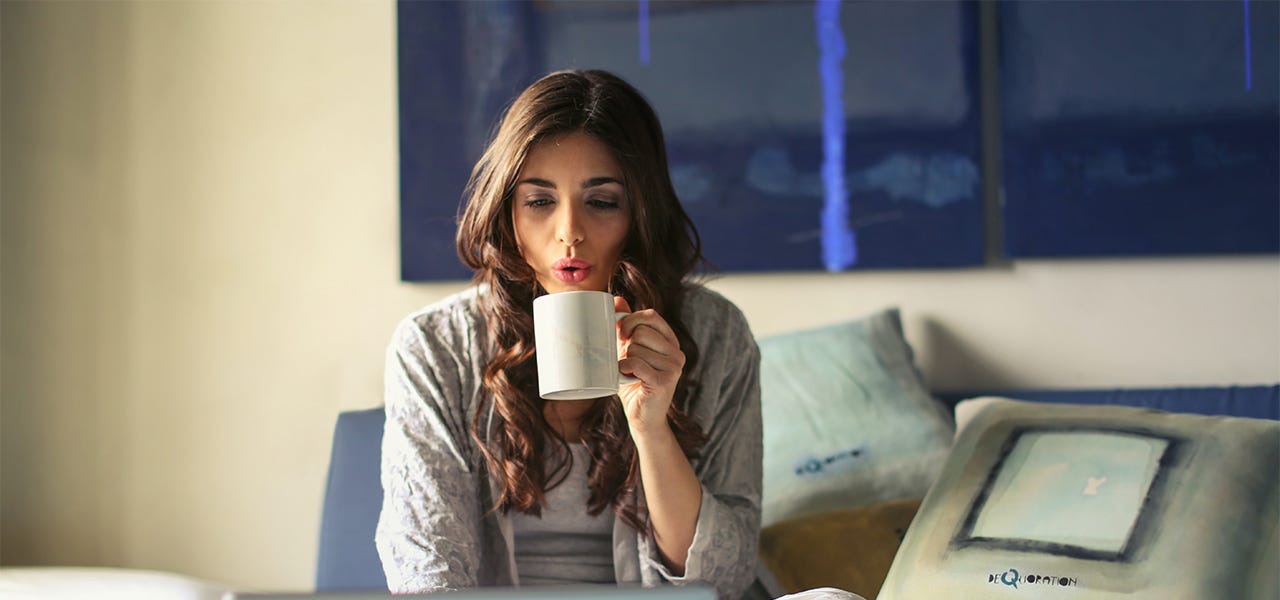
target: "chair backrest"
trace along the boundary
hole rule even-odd
[[[341,412],[335,427],[330,465],[323,506],[316,579],[316,591],[359,590],[387,590],[387,584],[374,543],[374,535],[383,497],[380,479],[381,444],[385,417],[383,408]]]

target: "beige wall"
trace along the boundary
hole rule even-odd
[[[244,586],[301,591],[313,581],[320,504],[332,425],[339,410],[379,405],[382,350],[393,323],[410,309],[462,288],[463,284],[409,285],[398,282],[394,6],[388,2],[23,2],[0,1],[3,157],[0,245],[3,368],[0,387],[0,564],[87,564],[170,570]],[[1010,268],[959,271],[731,276],[712,284],[742,306],[760,335],[852,318],[884,305],[901,304],[925,370],[938,388],[1248,383],[1280,381],[1280,262],[1273,257],[1143,261],[1022,262]]]

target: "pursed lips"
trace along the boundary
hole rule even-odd
[[[559,280],[566,283],[580,283],[586,279],[591,273],[593,266],[591,263],[576,257],[567,257],[556,260],[552,266],[553,275]]]

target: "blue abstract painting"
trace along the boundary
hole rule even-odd
[[[973,2],[659,2],[497,1],[483,2],[402,2],[398,3],[402,278],[411,281],[466,278],[454,248],[455,224],[467,176],[506,104],[522,89],[545,72],[567,68],[611,70],[636,85],[654,105],[665,128],[672,176],[679,196],[702,236],[706,257],[721,272],[957,267],[984,262],[984,214],[981,195],[977,10]]]
[[[1280,252],[1280,3],[1272,0],[1217,0],[1209,1],[1007,2],[999,4],[1005,253],[1013,257],[1261,253]]]

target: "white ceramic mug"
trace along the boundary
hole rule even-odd
[[[591,291],[572,291],[539,296],[533,302],[536,354],[540,397],[550,400],[574,400],[604,397],[616,394],[620,385],[639,381],[634,378],[620,374],[618,367],[616,322],[628,313],[614,311],[613,296],[607,292]]]

